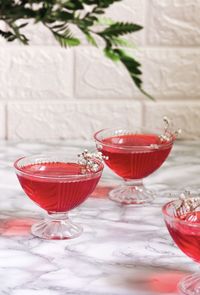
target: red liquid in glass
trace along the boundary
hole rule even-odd
[[[166,223],[167,227],[172,237],[178,246],[186,255],[190,257],[194,260],[198,262],[200,262],[200,211],[196,211],[198,212],[193,212],[185,214],[186,215],[181,216],[180,220],[187,221],[182,223],[179,221],[174,221],[172,225],[167,223],[167,220]],[[188,221],[188,224],[186,223]]]
[[[116,174],[125,179],[140,179],[145,177],[149,175],[161,166],[169,154],[172,147],[172,143],[167,145],[166,146],[166,142],[161,142],[159,136],[152,134],[133,134],[129,135],[123,135],[108,137],[103,140],[102,151],[103,155],[108,156],[108,160],[105,160],[106,163]],[[152,144],[152,145],[159,144],[159,149],[148,147]]]
[[[21,185],[27,195],[36,203],[45,210],[49,212],[65,212],[72,209],[80,204],[92,193],[96,186],[100,178],[100,174],[91,173],[91,175],[85,175],[85,177],[77,177],[83,174],[81,165],[74,163],[69,163],[55,162],[53,163],[32,164],[22,167],[21,170],[22,172],[31,174],[31,175],[20,173],[17,175]],[[60,177],[74,175],[76,176],[67,179],[63,179]]]

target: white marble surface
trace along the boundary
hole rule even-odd
[[[69,142],[42,144],[0,142],[0,149],[0,284],[0,295],[62,295],[66,294],[75,295],[159,295],[177,294],[175,286],[181,276],[198,270],[198,265],[185,256],[174,244],[165,227],[161,212],[161,206],[170,199],[169,195],[187,188],[197,191],[199,187],[200,163],[200,142],[195,141],[191,142],[177,142],[167,162],[160,169],[145,181],[147,186],[157,192],[158,196],[152,205],[137,207],[122,207],[108,200],[106,195],[110,187],[120,182],[106,167],[100,184],[93,197],[89,198],[83,205],[71,212],[73,220],[81,223],[84,228],[84,232],[81,237],[68,241],[47,241],[38,239],[30,234],[30,225],[41,217],[42,211],[26,197],[18,183],[12,164],[14,160],[20,156],[52,150],[66,150],[66,153],[77,153],[90,144],[81,144],[77,142]]]

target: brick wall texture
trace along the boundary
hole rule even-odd
[[[174,124],[183,129],[183,138],[200,138],[200,16],[200,0],[124,0],[113,5],[107,12],[107,16],[116,20],[129,21],[135,22],[144,26],[143,30],[135,34],[128,36],[129,40],[137,45],[131,52],[142,62],[144,89],[156,98],[156,102],[151,102],[137,90],[123,66],[116,64],[105,58],[101,50],[92,47],[83,40],[82,46],[71,49],[62,49],[47,30],[42,25],[32,25],[24,29],[24,33],[31,39],[30,46],[24,46],[16,42],[7,44],[4,39],[0,39],[0,139],[26,140],[91,139],[94,131],[108,126],[143,125],[152,127],[161,125],[162,116],[166,115],[174,120]]]

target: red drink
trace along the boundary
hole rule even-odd
[[[176,218],[173,222],[174,223],[168,222],[166,219],[166,224],[169,231],[172,237],[178,246],[183,252],[194,260],[198,262],[200,262],[200,227],[199,229],[200,223],[200,211],[196,211],[198,212],[190,212],[186,214],[181,216],[180,218]]]
[[[145,177],[149,175],[160,167],[165,160],[169,154],[171,150],[173,142],[161,141],[158,135],[152,134],[132,134],[128,135],[117,135],[109,137],[102,139],[102,154],[109,157],[105,162],[116,174],[125,179],[140,179]]]
[[[49,212],[65,212],[70,210],[82,203],[92,192],[96,186],[100,178],[101,174],[91,172],[84,175],[83,166],[79,164],[75,163],[53,162],[49,162],[51,163],[29,164],[21,167],[17,175],[21,185],[27,195],[36,203],[45,210]]]
[[[163,206],[162,210],[165,222],[169,232],[175,242],[180,249],[188,256],[192,258],[195,262],[200,262],[200,210],[199,212],[200,205],[200,195],[195,194],[193,195],[189,192],[185,192],[180,194],[180,198],[176,200],[169,202]],[[195,295],[199,295],[200,278],[200,274],[193,274],[184,278],[179,282],[178,287],[180,294]]]
[[[138,128],[130,129],[123,128],[119,129],[112,128],[102,129],[94,134],[94,138],[96,142],[97,149],[102,152],[106,164],[118,175],[125,180],[121,186],[115,188],[109,192],[109,198],[114,201],[123,204],[132,205],[148,203],[154,199],[155,195],[154,193],[146,189],[143,183],[143,179],[159,168],[166,159],[172,148],[176,135],[169,130],[169,124],[167,124],[163,133],[160,134],[160,130],[156,130],[155,133],[144,128],[139,128],[140,132],[137,132]],[[159,132],[159,136],[157,132]]]

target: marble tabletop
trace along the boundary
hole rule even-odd
[[[0,142],[0,268],[0,295],[85,295],[162,295],[177,294],[176,285],[179,279],[185,275],[198,270],[199,266],[182,253],[174,244],[165,227],[161,212],[161,206],[177,193],[185,189],[189,189],[196,192],[199,188],[200,162],[200,141],[180,141],[176,143],[170,156],[164,165],[156,172],[145,180],[146,186],[157,193],[157,199],[150,205],[135,207],[120,206],[106,198],[110,188],[121,182],[107,167],[98,187],[91,197],[83,204],[71,212],[70,216],[84,227],[84,232],[80,237],[72,240],[58,241],[52,241],[42,240],[31,235],[30,230],[31,225],[43,215],[43,211],[39,208],[26,197],[19,184],[12,166],[15,159],[21,156],[43,152],[63,150],[67,153],[77,153],[86,148],[93,149],[93,144],[89,142],[66,142],[52,143],[22,143]]]

